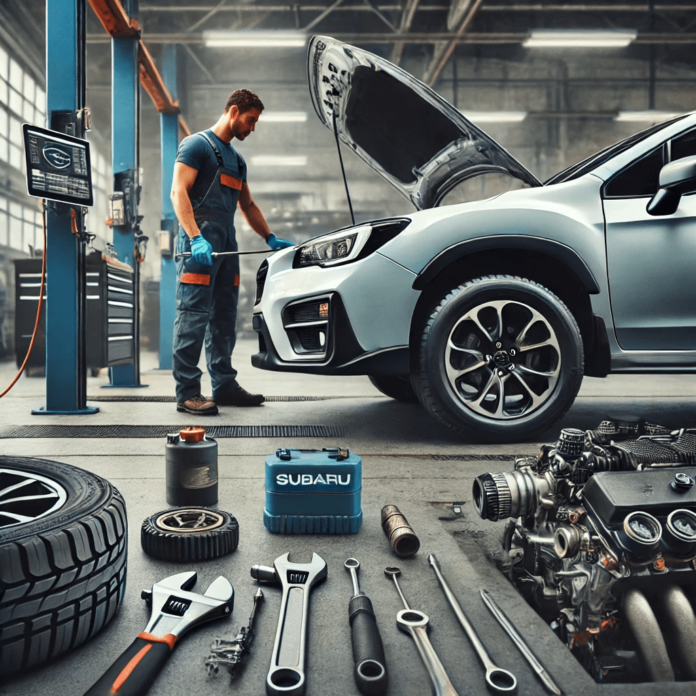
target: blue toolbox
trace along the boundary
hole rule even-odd
[[[266,502],[264,512],[264,524],[272,533],[303,534],[321,533],[326,534],[358,533],[362,522],[361,497],[361,457],[341,448],[325,448],[321,450],[279,449],[265,460]]]

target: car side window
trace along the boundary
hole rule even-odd
[[[671,154],[670,161],[674,161],[682,158],[696,155],[696,130],[692,130],[671,141]]]
[[[609,181],[605,189],[605,197],[612,198],[645,197],[653,196],[659,189],[659,174],[664,162],[663,147],[661,146],[630,165]]]

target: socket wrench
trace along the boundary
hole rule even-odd
[[[409,634],[413,640],[430,677],[432,684],[432,692],[434,696],[459,696],[456,691],[428,638],[427,629],[429,622],[429,617],[424,613],[410,608],[398,584],[397,577],[401,572],[398,567],[387,567],[384,572],[387,577],[391,577],[400,596],[405,608],[397,614],[397,626],[401,631]]]
[[[516,690],[517,680],[512,673],[496,666],[493,662],[470,622],[469,622],[441,572],[438,561],[434,555],[430,554],[427,559],[434,570],[449,603],[459,622],[475,650],[485,669],[485,679],[487,687],[491,692],[501,694],[508,694]]]
[[[270,696],[299,696],[304,694],[306,686],[305,664],[309,598],[310,592],[314,585],[324,580],[327,575],[327,563],[315,552],[309,564],[291,563],[287,552],[274,561],[273,568],[255,565],[251,570],[251,576],[260,583],[280,584],[282,588],[281,608],[271,662],[266,681],[266,693]]]
[[[350,558],[345,561],[344,567],[350,572],[353,585],[353,595],[349,604],[349,614],[354,662],[354,678],[361,693],[371,696],[382,694],[386,691],[388,684],[388,676],[382,642],[371,601],[365,594],[360,591],[357,572],[360,566],[359,562],[355,558]]]

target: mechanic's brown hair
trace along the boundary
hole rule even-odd
[[[248,111],[253,108],[263,111],[264,105],[256,94],[247,89],[237,89],[228,98],[225,107],[225,112],[229,110],[232,106],[236,105],[241,113]]]

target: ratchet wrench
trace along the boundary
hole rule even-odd
[[[351,575],[354,593],[349,604],[349,620],[351,627],[352,646],[355,665],[354,676],[357,685],[360,692],[369,696],[382,694],[386,691],[388,684],[388,679],[383,646],[371,601],[365,594],[360,591],[357,573],[360,566],[359,562],[353,558],[348,558],[344,565]]]
[[[116,693],[120,696],[141,696],[147,692],[166,663],[179,639],[192,628],[203,622],[230,615],[233,607],[234,591],[232,585],[221,575],[211,584],[203,595],[190,592],[197,579],[196,572],[184,572],[167,578],[153,585],[152,591],[143,591],[142,596],[152,609],[151,618],[145,629],[84,696],[108,696]]]
[[[327,563],[315,552],[309,564],[290,563],[287,553],[274,560],[273,568],[255,565],[251,570],[251,575],[257,582],[280,584],[282,588],[281,608],[269,672],[266,681],[266,693],[270,696],[299,696],[305,693],[306,685],[305,662],[306,654],[306,641],[310,592],[314,585],[325,579],[327,574]]]
[[[398,629],[410,635],[416,646],[423,662],[427,670],[432,683],[432,693],[436,696],[459,696],[452,684],[427,635],[427,627],[429,623],[429,617],[424,613],[410,608],[398,584],[397,577],[401,572],[398,567],[386,567],[385,572],[386,577],[391,577],[405,607],[402,611],[398,612],[396,621]]]
[[[515,644],[548,690],[556,696],[561,696],[561,691],[541,664],[512,623],[487,590],[483,589],[479,591],[482,599],[488,608]]]
[[[512,673],[495,665],[451,590],[440,570],[439,563],[434,555],[430,554],[427,559],[435,572],[450,605],[485,668],[485,679],[488,689],[494,693],[503,694],[508,694],[516,690],[517,680]]]

